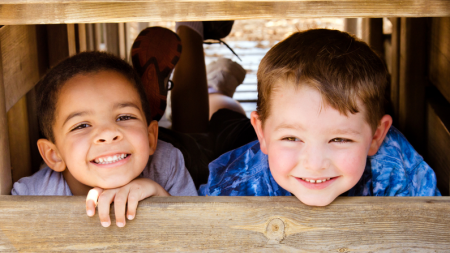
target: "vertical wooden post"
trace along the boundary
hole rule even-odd
[[[95,51],[101,51],[101,46],[100,48],[101,42],[101,38],[102,36],[101,29],[102,31],[101,26],[103,24],[97,23],[95,24],[94,25],[94,47]]]
[[[11,157],[12,177],[12,182],[15,182],[21,178],[32,174],[31,161],[31,155],[29,131],[29,127],[27,107],[27,96],[24,96],[7,112],[9,135],[9,144]]]
[[[427,53],[427,41],[429,34],[427,27],[427,18],[401,18],[400,47],[399,89],[399,123],[398,125],[400,129],[418,152],[423,154],[425,150],[425,86],[428,82],[427,77],[427,68],[428,64]]]
[[[86,24],[78,24],[78,34],[79,48],[79,52],[82,52],[87,51],[86,34]]]
[[[384,57],[383,34],[383,19],[381,18],[364,18],[362,24],[362,39],[369,44],[370,47],[380,55],[380,57]]]
[[[86,50],[89,51],[94,51],[95,49],[95,45],[94,24],[86,24],[86,40],[87,46]]]
[[[390,20],[392,24],[391,45],[391,65],[390,63],[391,69],[391,99],[393,108],[393,116],[394,122],[396,125],[398,121],[399,105],[399,70],[400,48],[400,28],[401,18],[391,18]]]
[[[106,23],[105,26],[105,38],[104,36],[106,43],[106,51],[113,54],[117,56],[120,56],[119,33],[119,24],[113,23]]]
[[[76,54],[76,47],[75,30],[75,25],[73,24],[67,24],[67,30],[68,48],[69,56],[77,55]]]
[[[1,44],[0,47],[0,195],[9,195],[12,187],[11,167],[10,158],[9,142],[8,131],[8,125],[6,108],[5,97],[5,89],[3,81],[3,72],[1,52]]]
[[[357,35],[358,27],[358,19],[356,18],[346,18],[344,21],[344,31],[345,31],[353,35]]]
[[[126,59],[127,57],[126,46],[125,29],[125,24],[123,23],[119,23],[118,26],[119,47],[119,54],[121,59]]]

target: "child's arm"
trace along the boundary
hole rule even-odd
[[[110,215],[109,217],[111,203],[114,202],[115,215],[116,219],[116,224],[118,227],[122,227],[126,225],[125,212],[126,206],[128,201],[127,218],[130,220],[134,219],[139,201],[152,196],[171,196],[162,187],[151,179],[143,178],[139,178],[132,181],[128,184],[120,188],[104,190],[100,188],[93,188],[88,194],[86,201],[86,211],[88,216],[93,216],[95,213],[95,208],[98,203],[98,210],[99,216],[102,226],[107,227],[111,224]]]

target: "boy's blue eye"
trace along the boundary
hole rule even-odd
[[[78,125],[74,128],[70,131],[72,131],[80,129],[83,129],[89,127],[89,124],[84,123],[79,125]]]
[[[351,140],[342,138],[335,138],[331,140],[330,141],[330,142],[341,143],[345,143],[352,142]]]
[[[119,116],[117,119],[117,121],[124,121],[132,119],[135,119],[135,117],[128,115],[121,115],[123,116]]]

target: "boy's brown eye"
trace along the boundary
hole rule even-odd
[[[294,137],[285,137],[284,140],[291,141],[295,141],[298,139]]]
[[[331,142],[340,143],[344,143],[351,142],[351,140],[342,138],[335,138],[330,141]]]
[[[77,126],[70,131],[72,131],[80,129],[86,128],[90,125],[86,124],[81,124]]]
[[[129,115],[122,115],[124,116],[119,116],[117,119],[117,121],[123,121],[133,119],[135,118]]]

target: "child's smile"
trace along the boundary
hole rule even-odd
[[[63,172],[65,177],[73,177],[81,185],[92,187],[99,187],[104,189],[121,187],[140,175],[147,163],[149,158],[156,148],[157,122],[152,122],[148,127],[138,93],[128,79],[118,73],[110,71],[101,71],[95,74],[79,75],[69,79],[60,92],[56,110],[56,121],[54,125],[55,142],[59,156],[67,169]],[[78,187],[74,182],[67,180],[72,191]]]
[[[372,129],[365,119],[363,106],[359,106],[360,113],[343,115],[337,110],[324,103],[321,94],[315,89],[305,85],[301,85],[297,88],[288,83],[282,83],[272,90],[270,113],[263,125],[256,128],[262,151],[268,155],[270,170],[275,180],[279,185],[293,194],[307,205],[325,206],[332,202],[336,197],[352,188],[360,179],[365,168],[366,160],[372,141]]]

